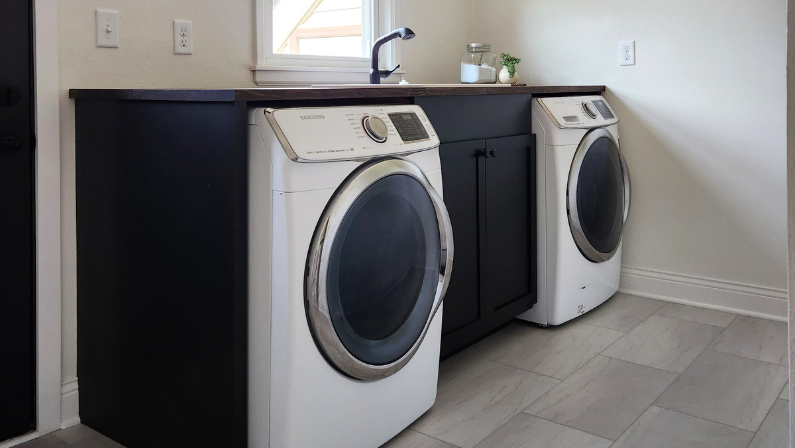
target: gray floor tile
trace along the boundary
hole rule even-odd
[[[707,350],[702,353],[657,400],[655,404],[661,407],[752,431],[756,431],[767,413],[774,403],[787,380],[787,368],[777,365]]]
[[[713,343],[710,349],[716,351],[782,365],[788,365],[787,323],[746,316],[738,316]]]
[[[415,430],[463,448],[472,448],[505,423],[559,383],[558,380],[490,361],[486,361],[438,388],[436,404],[410,427]]]
[[[455,446],[407,428],[390,441],[383,445],[381,448],[456,448]]]
[[[53,435],[71,445],[76,445],[80,443],[102,435],[94,430],[82,424],[79,424],[68,428],[54,432]]]
[[[787,447],[789,443],[789,412],[788,408],[789,404],[787,401],[778,399],[758,430],[749,448],[778,448]]]
[[[100,437],[89,439],[79,443],[73,445],[73,448],[118,448],[121,446],[119,444],[103,436]]]
[[[653,406],[645,412],[615,444],[612,448],[683,448],[746,448],[754,436],[753,432],[668,410]]]
[[[513,330],[518,336],[507,341],[495,350],[492,360],[563,380],[621,337],[624,333],[612,329],[579,323],[569,323],[565,325],[543,329],[534,325],[516,325]]]
[[[476,448],[609,448],[613,441],[526,414],[519,414],[479,444]]]
[[[638,297],[621,293],[618,293],[609,300],[583,316],[577,319],[578,322],[587,323],[612,329],[625,332],[629,331],[661,308],[666,303],[661,301],[652,299]]]
[[[494,355],[496,349],[505,344],[510,340],[517,338],[517,335],[511,331],[511,325],[489,336],[483,340],[443,361],[440,365],[439,372],[438,385],[441,386],[471,369],[480,363],[487,360]]]
[[[728,326],[737,315],[731,313],[685,305],[674,303],[667,303],[659,310],[655,314],[673,318],[722,327]]]
[[[69,444],[51,434],[17,445],[15,448],[70,448]]]
[[[602,355],[681,374],[698,356],[724,329],[720,327],[676,319],[657,315],[652,315],[604,351]]]
[[[779,398],[785,400],[789,400],[790,395],[789,386],[789,381],[784,387],[782,390],[780,396],[779,394]]]
[[[676,378],[676,374],[607,357],[598,356],[591,361],[530,406],[525,412],[612,440],[617,439],[652,403]]]

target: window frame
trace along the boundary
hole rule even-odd
[[[369,82],[369,74],[371,61],[371,57],[343,57],[284,54],[275,54],[273,50],[272,0],[256,0],[256,40],[257,58],[256,65],[252,67],[256,85],[298,85],[364,83]],[[372,0],[373,18],[371,30],[363,30],[363,34],[372,36],[371,42],[380,36],[396,28],[399,21],[399,0]],[[380,68],[392,68],[400,63],[400,46],[393,41],[381,47],[380,58]],[[405,73],[402,69],[394,72],[399,75]],[[385,82],[398,82],[395,78]]]

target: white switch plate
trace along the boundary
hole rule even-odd
[[[624,66],[628,66],[635,65],[635,41],[621,41],[619,44],[620,65]]]
[[[96,47],[119,48],[119,16],[118,11],[96,9]]]
[[[192,21],[183,20],[175,20],[173,21],[174,41],[174,54],[180,54],[191,55],[193,51]]]

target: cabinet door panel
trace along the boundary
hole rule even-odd
[[[0,4],[0,84],[4,89],[0,93],[0,442],[35,430],[36,396],[35,286],[34,169],[35,141],[33,137],[33,91],[31,65],[31,2],[24,0],[2,0]]]
[[[453,268],[449,286],[444,300],[443,323],[443,334],[447,334],[480,318],[479,289],[479,242],[478,233],[480,217],[479,204],[483,193],[479,186],[484,176],[483,166],[484,159],[478,156],[484,148],[485,140],[476,140],[463,142],[442,144],[440,150],[444,191],[444,198],[452,223],[455,248]]]
[[[534,135],[522,135],[513,137],[486,140],[486,147],[491,156],[486,159],[486,198],[485,203],[486,213],[486,253],[482,256],[483,282],[483,312],[493,311],[516,301],[525,301],[528,310],[535,302],[535,239],[530,236],[536,234],[534,213],[535,193],[535,168]]]

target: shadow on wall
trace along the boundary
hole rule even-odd
[[[683,121],[660,112],[651,105],[642,106],[632,103],[613,91],[607,91],[605,96],[618,115],[622,148],[632,175],[632,208],[626,229],[623,262],[624,266],[668,273],[681,273],[706,279],[723,280],[767,288],[781,278],[786,278],[786,252],[778,240],[782,229],[776,229],[779,220],[766,219],[763,212],[772,192],[784,190],[760,170],[754,171],[734,154],[715,147],[716,141],[705,141],[695,127],[683,126]],[[757,204],[744,203],[725,187],[726,176],[735,177],[737,190],[747,188],[742,180],[752,179],[761,196]],[[755,149],[755,143],[733,141],[733,145]],[[757,285],[760,275],[771,279],[767,285]],[[669,134],[660,135],[652,129],[672,130]],[[702,262],[706,259],[715,260],[710,265]],[[754,206],[753,212],[742,207]],[[653,120],[653,125],[647,124],[647,120]]]

